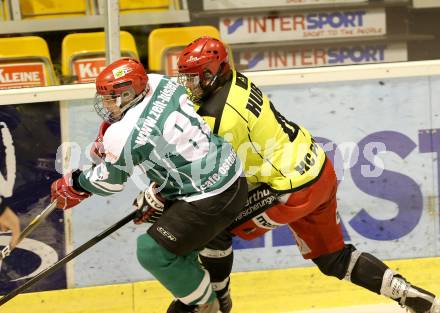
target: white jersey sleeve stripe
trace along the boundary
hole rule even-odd
[[[117,192],[122,191],[124,186],[120,184],[112,184],[104,182],[102,182],[90,181],[90,182],[94,187],[103,191],[103,192],[110,193],[115,193]]]

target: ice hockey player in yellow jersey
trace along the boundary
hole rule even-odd
[[[341,226],[336,215],[336,200],[337,182],[334,168],[322,149],[314,140],[308,130],[282,116],[264,93],[246,76],[234,70],[229,63],[228,50],[220,40],[205,36],[197,39],[188,45],[181,53],[178,60],[179,82],[186,86],[193,101],[200,105],[198,112],[210,125],[214,133],[220,135],[230,142],[242,161],[247,180],[251,186],[246,206],[231,227],[233,233],[245,239],[253,239],[281,225],[289,224],[304,258],[312,260],[324,274],[347,280],[371,291],[393,299],[413,313],[440,313],[440,300],[428,291],[412,285],[403,277],[389,268],[381,261],[369,253],[358,251],[353,245],[344,243]],[[231,312],[232,303],[229,293],[229,276],[233,262],[231,246],[211,247],[200,252],[200,258],[210,273],[223,313]]]

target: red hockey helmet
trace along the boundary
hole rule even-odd
[[[199,100],[211,92],[217,85],[229,72],[231,68],[229,64],[228,51],[226,47],[220,40],[208,36],[204,36],[195,40],[187,46],[184,49],[180,54],[178,61],[178,70],[179,72],[178,81],[185,86],[191,91],[194,100]]]
[[[125,112],[140,101],[145,96],[147,89],[148,77],[143,66],[138,60],[131,58],[122,58],[107,66],[98,76],[96,80],[96,87],[95,108],[98,114],[105,120],[110,123],[120,120]]]

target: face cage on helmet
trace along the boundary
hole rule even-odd
[[[95,99],[94,108],[97,114],[105,121],[111,124],[121,120],[126,111],[141,101],[145,96],[149,88],[148,89],[148,85],[145,90],[130,101],[124,105],[122,102],[122,96],[104,95],[95,94]]]
[[[204,92],[201,85],[201,81],[199,75],[196,73],[179,73],[177,79],[178,83],[182,84],[188,91],[189,93],[190,99],[195,102],[201,100],[204,94]]]
[[[95,94],[95,98],[94,107],[96,112],[102,119],[111,124],[118,121],[122,118],[123,113],[121,108],[122,100],[120,96],[105,95]]]

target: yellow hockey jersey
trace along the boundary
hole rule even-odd
[[[326,159],[325,152],[314,140],[308,130],[288,120],[277,111],[266,95],[245,76],[239,72],[233,71],[233,75],[224,87],[219,90],[205,102],[201,103],[198,112],[210,125],[214,133],[223,137],[226,141],[230,142],[242,161],[248,182],[252,184],[265,183],[276,191],[285,192],[291,192],[302,188],[311,183],[319,177]]]

